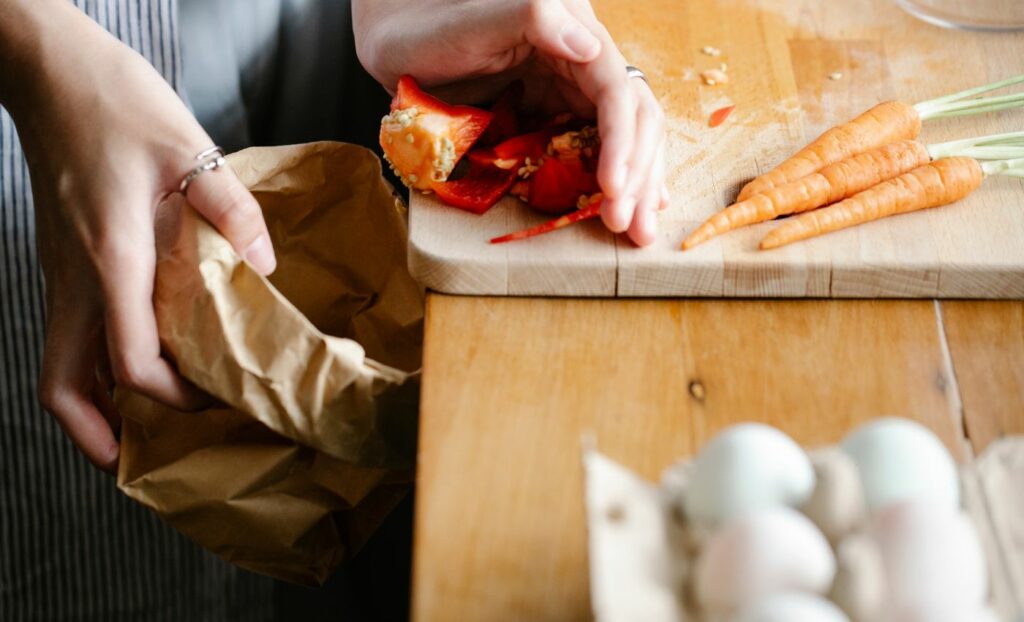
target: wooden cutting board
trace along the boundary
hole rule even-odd
[[[488,239],[546,220],[509,197],[480,217],[443,205],[431,196],[413,195],[410,216],[410,269],[415,277],[430,289],[448,293],[489,295],[1024,298],[1024,180],[996,177],[969,198],[951,206],[898,216],[771,251],[757,251],[757,242],[777,223],[766,223],[736,231],[684,253],[678,249],[682,239],[707,217],[731,202],[743,182],[770,168],[830,126],[850,118],[879,101],[895,98],[916,102],[1024,72],[1024,33],[974,33],[941,29],[910,18],[890,0],[646,0],[642,2],[594,0],[595,8],[630,62],[644,69],[667,114],[670,207],[659,215],[660,233],[656,243],[642,250],[591,221],[534,240],[502,245],[488,245]],[[1024,129],[1024,111],[927,122],[921,138],[926,143]],[[727,85],[703,86],[698,73],[725,62],[730,79]],[[709,113],[730,103],[737,106],[732,116],[719,128],[706,127]],[[714,58],[700,52],[705,45],[721,49],[722,55]]]

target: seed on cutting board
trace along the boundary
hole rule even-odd
[[[704,70],[700,75],[703,81],[706,85],[713,86],[717,84],[724,84],[728,82],[728,75],[719,69]]]
[[[727,64],[723,62],[724,63],[720,63],[719,70],[723,72],[727,72],[728,68]]]
[[[709,56],[716,57],[721,55],[721,50],[712,46],[705,46],[700,49],[702,53]]]
[[[843,78],[843,74],[840,72],[832,72],[834,73],[829,74],[828,78],[831,80],[835,81],[839,80]]]

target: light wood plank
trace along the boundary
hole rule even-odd
[[[651,479],[675,459],[691,454],[721,428],[742,420],[765,420],[810,446],[834,442],[859,422],[884,414],[914,417],[934,429],[960,459],[966,456],[959,417],[950,410],[952,382],[947,373],[932,302],[856,301],[841,303],[822,301],[610,301],[467,298],[432,295],[428,301],[415,536],[413,612],[416,620],[586,619],[589,615],[580,447],[581,434],[593,431],[601,451]]]
[[[978,455],[993,441],[1008,435],[1024,434],[1024,301],[990,301],[982,302],[948,301],[942,303],[945,332],[962,403],[965,425],[975,451]]]

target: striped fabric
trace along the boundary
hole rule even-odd
[[[28,174],[10,117],[0,109],[0,620],[7,622],[77,620],[159,620],[180,621],[263,620],[272,618],[273,582],[233,568],[173,531],[142,507],[134,504],[117,491],[114,480],[92,468],[70,443],[52,418],[41,411],[34,396],[43,342],[44,315],[42,274],[36,259],[35,230]],[[75,0],[78,7],[148,59],[177,90],[181,82],[181,65],[176,36],[177,0]]]

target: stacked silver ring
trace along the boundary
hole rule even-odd
[[[190,171],[182,180],[179,186],[179,190],[182,194],[186,194],[189,186],[198,176],[208,171],[212,171],[222,167],[226,164],[225,156],[223,149],[218,146],[213,146],[199,153],[194,159],[200,163]]]

